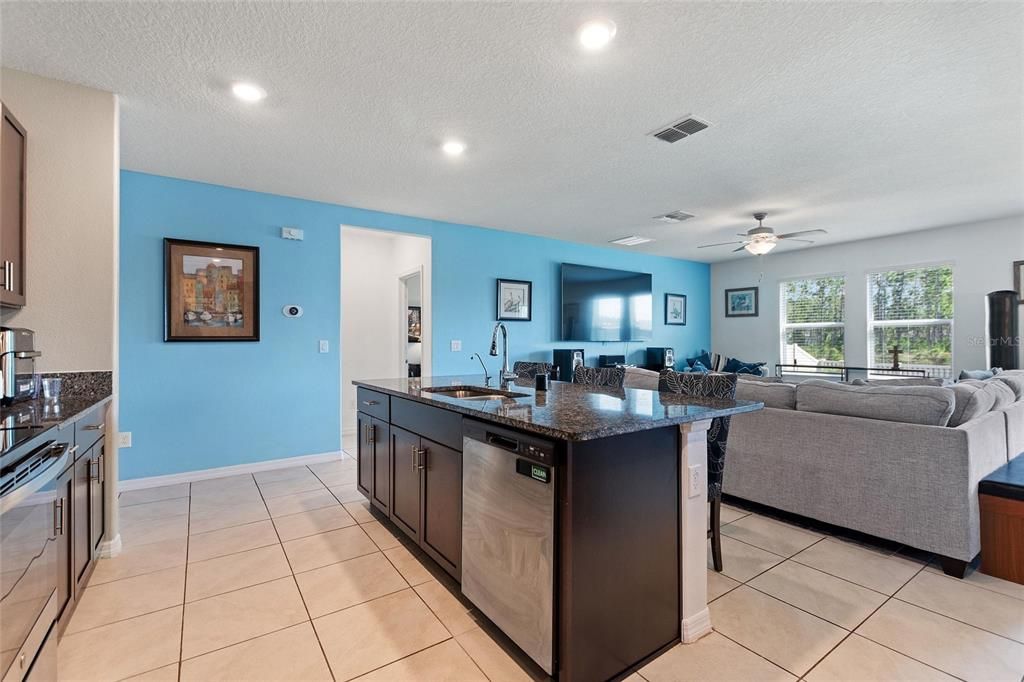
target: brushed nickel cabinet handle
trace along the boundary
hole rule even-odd
[[[415,444],[411,448],[411,470],[416,471],[418,467],[417,465],[418,453],[418,448]]]
[[[376,442],[376,425],[371,423],[372,424],[368,425],[369,441],[371,444]]]
[[[379,401],[375,400],[365,400],[364,399],[363,404],[367,406],[375,406],[380,404]]]
[[[64,535],[64,522],[63,520],[64,498],[62,497],[54,501],[54,537]]]
[[[98,458],[98,462],[99,482],[104,484],[105,480],[105,476],[104,459],[105,453],[101,452]]]
[[[99,424],[87,425],[83,427],[84,430],[95,431],[102,431],[105,427],[105,423],[101,423]]]
[[[427,467],[427,461],[429,450],[429,448],[420,448],[419,451],[420,456],[418,469],[425,470]]]
[[[90,480],[94,482],[99,482],[99,473],[98,460],[94,459],[89,462],[90,474]]]

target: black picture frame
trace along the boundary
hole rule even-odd
[[[673,326],[685,326],[687,315],[687,295],[667,293],[665,295],[664,325]],[[672,303],[675,301],[681,301],[681,320],[673,317]]]
[[[742,288],[725,289],[725,317],[747,318],[759,316],[759,287],[742,287]],[[741,310],[734,307],[733,295],[752,294],[752,298],[753,304],[751,309]]]
[[[532,321],[532,282],[522,280],[496,279],[496,321]],[[526,300],[526,309],[525,314],[521,311],[515,312],[511,305],[516,303],[520,309],[522,305],[522,299]],[[518,291],[519,301],[515,300]]]
[[[1024,305],[1024,260],[1013,262],[1014,276],[1014,289],[1018,295],[1020,304]]]
[[[260,342],[260,310],[259,247],[252,246],[170,238],[164,238],[164,342]],[[210,259],[221,258],[241,260],[243,264],[240,268],[241,304],[237,312],[243,321],[241,327],[224,326],[190,327],[187,318],[184,303],[181,299],[182,281],[186,273],[179,266],[183,261],[184,255]],[[235,313],[215,311],[210,316],[222,315],[226,318]]]

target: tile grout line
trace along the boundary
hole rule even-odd
[[[941,567],[934,565],[934,559],[926,563],[925,568],[927,573],[955,582],[957,584],[965,584],[975,588],[984,590],[989,593],[1016,600],[1024,603],[1024,596],[1020,597],[995,590],[988,587],[971,582],[967,582],[966,578],[957,578],[947,575],[941,571]],[[936,570],[926,570],[934,566]],[[974,569],[974,572],[980,572],[980,569]],[[1002,580],[1000,578],[995,579]]]
[[[191,493],[192,485],[190,481],[188,488],[189,494],[187,507],[189,511],[188,518],[186,522],[186,546],[184,576],[182,591],[182,597],[181,626],[179,642],[179,652],[177,664],[177,681],[181,682],[183,647],[185,620],[185,607],[187,591],[188,571],[188,554],[190,542],[190,538],[189,534],[191,519]]]
[[[730,641],[763,660],[772,666],[796,678],[801,677],[794,674],[787,669],[744,644],[722,632],[713,627],[712,631],[717,634]]]
[[[894,594],[891,599],[914,607],[930,613],[934,614],[961,624],[967,626],[1020,645],[1024,645],[1024,641],[1014,639],[980,626],[961,620],[960,619],[907,600]]]

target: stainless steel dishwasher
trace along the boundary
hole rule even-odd
[[[555,540],[554,535],[556,489],[555,446],[552,442],[482,422],[463,419],[463,460],[462,593],[482,612],[549,674],[553,674],[553,605]]]

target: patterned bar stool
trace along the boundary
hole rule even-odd
[[[625,377],[625,369],[612,367],[598,368],[582,366],[577,366],[573,372],[572,383],[615,388],[622,388]]]
[[[541,362],[536,362],[516,361],[513,366],[513,371],[519,379],[524,379],[533,380],[539,374],[549,374],[553,366],[551,363]]]
[[[727,440],[730,426],[730,417],[713,418],[707,437],[708,498],[710,505],[710,527],[707,534],[711,541],[714,567],[717,572],[722,572],[721,531],[721,500]],[[737,386],[737,374],[711,374],[681,373],[670,370],[662,370],[659,379],[659,391],[668,392],[694,397],[734,400]]]

